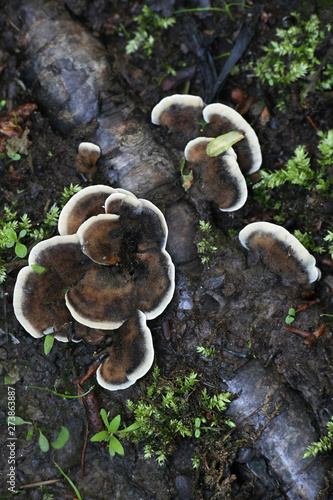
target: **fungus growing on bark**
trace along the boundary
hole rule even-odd
[[[145,320],[155,318],[162,313],[171,300],[174,290],[174,266],[166,250],[167,228],[163,215],[157,207],[147,200],[139,199],[127,191],[106,186],[91,186],[80,191],[66,204],[60,216],[58,228],[60,235],[41,242],[34,247],[29,256],[29,265],[19,272],[14,292],[14,310],[17,318],[22,325],[33,337],[38,338],[51,333],[60,341],[83,340],[97,345],[104,340],[112,341],[108,348],[109,357],[104,360],[98,372],[98,382],[107,389],[114,390],[128,387],[149,370],[153,360],[153,347],[150,331]],[[39,275],[33,269],[34,265],[42,266],[46,270]]]
[[[193,187],[203,193],[206,199],[217,203],[221,211],[233,211],[237,210],[243,206],[247,199],[247,187],[246,182],[237,162],[237,157],[232,147],[230,147],[223,153],[217,156],[209,156],[206,151],[208,146],[214,140],[211,138],[199,137],[189,142],[185,149],[184,155],[190,166],[194,170],[193,177]]]
[[[203,111],[203,117],[207,124],[204,130],[205,134],[214,137],[224,134],[231,131],[243,132],[244,139],[234,145],[238,163],[244,175],[248,175],[258,170],[261,166],[262,158],[260,145],[256,134],[248,122],[236,111],[231,107],[218,103],[214,103],[205,107]]]
[[[183,149],[190,140],[196,137],[200,134],[200,121],[202,121],[202,111],[204,107],[204,102],[199,96],[175,94],[164,98],[153,108],[151,115],[152,124],[165,126],[169,129],[172,141],[176,148]]]
[[[301,284],[311,283],[321,278],[321,271],[316,267],[316,260],[305,248],[299,241],[284,228],[275,224],[267,222],[255,222],[248,225],[240,231],[239,238],[242,245],[248,250],[253,253],[259,258],[275,273],[285,278],[289,281],[295,282]]]
[[[87,177],[89,181],[91,181],[96,170],[96,164],[100,156],[100,147],[92,143],[86,142],[82,142],[79,146],[77,155],[75,163],[77,169],[81,172]]]
[[[168,127],[171,135],[171,139],[176,148],[183,149],[189,141],[194,139],[199,136],[212,137],[216,138],[232,131],[240,132],[244,135],[244,139],[235,145],[235,150],[240,168],[244,175],[248,175],[256,171],[260,168],[262,160],[261,149],[256,133],[247,121],[234,109],[226,105],[219,103],[213,103],[206,106],[200,97],[191,95],[184,95],[176,94],[163,99],[153,108],[152,115],[152,123]],[[207,124],[203,125],[202,120]]]

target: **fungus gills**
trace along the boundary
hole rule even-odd
[[[169,255],[165,250],[168,232],[164,216],[157,207],[147,200],[137,198],[125,190],[98,185],[85,188],[72,197],[61,212],[58,225],[60,235],[41,242],[34,247],[29,256],[29,265],[19,272],[14,292],[14,311],[19,322],[35,339],[51,333],[60,341],[68,342],[70,331],[73,341],[84,340],[95,345],[109,339],[108,355],[97,372],[97,379],[100,385],[110,390],[127,388],[150,369],[154,354],[151,333],[146,323],[147,319],[153,319],[162,313],[171,300],[174,292],[174,266]],[[34,264],[44,267],[45,271],[38,275],[33,269]]]

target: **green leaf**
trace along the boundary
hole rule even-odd
[[[7,422],[10,426],[10,424],[20,426],[18,425],[31,424],[33,423],[29,421],[24,421],[21,417],[15,416],[13,417],[9,417],[7,418]]]
[[[78,500],[83,500],[78,490],[74,484],[68,476],[67,476],[56,462],[53,462],[54,464],[59,470],[66,479],[73,489],[76,495]]]
[[[15,242],[17,241],[17,237],[16,233],[13,228],[9,228],[6,230],[6,234],[7,238],[13,242]]]
[[[109,449],[111,450],[111,448],[117,453],[121,455],[124,455],[124,450],[122,445],[118,439],[114,436],[111,436],[110,438],[110,442]],[[110,453],[111,455],[111,451],[110,450]]]
[[[43,435],[41,431],[38,432],[40,432],[39,441],[39,446],[41,450],[41,451],[45,453],[45,452],[49,451],[49,447],[50,448],[48,439]]]
[[[118,414],[110,423],[108,427],[109,434],[110,433],[115,433],[118,429],[120,424],[121,418],[120,414],[119,416]]]
[[[19,242],[17,242],[15,246],[15,253],[18,257],[23,258],[26,256],[28,251],[26,246],[23,244]]]
[[[46,270],[43,266],[35,265],[37,264],[32,264],[31,267],[37,274],[41,274]]]
[[[107,429],[109,425],[108,419],[108,416],[106,410],[102,408],[100,411],[100,414],[104,424]]]
[[[55,391],[44,387],[32,386],[28,386],[29,388],[33,388],[47,391],[52,393],[57,396],[62,397],[69,399],[74,399],[81,398],[85,396],[91,392],[94,388],[94,386],[92,386],[89,390],[82,394],[78,395],[71,395],[59,393]]]
[[[199,428],[201,424],[201,420],[200,418],[196,418],[195,421],[195,427],[198,428]]]
[[[21,155],[17,153],[15,154],[14,154],[7,152],[7,156],[12,159],[12,160],[17,161],[21,159]]]
[[[294,308],[290,308],[288,312],[288,315],[295,316],[296,311],[295,310]]]
[[[292,316],[287,316],[285,319],[285,323],[289,325],[289,324],[294,323],[292,322],[296,319]]]
[[[217,156],[225,152],[233,145],[244,138],[244,134],[240,132],[236,131],[232,131],[225,134],[219,136],[214,139],[208,143],[206,150],[207,155],[213,157]]]
[[[107,430],[103,430],[103,431],[97,433],[89,440],[93,442],[98,442],[106,440],[109,438],[109,434]]]
[[[23,238],[27,233],[28,232],[24,229],[22,229],[19,233],[19,238]]]
[[[131,432],[141,427],[143,423],[135,422],[134,423],[122,430],[118,431],[119,436],[120,435],[128,433],[126,432]]]
[[[112,446],[110,441],[109,444],[109,450],[110,456],[114,457],[116,452],[115,451]]]
[[[62,426],[61,425],[61,430],[56,440],[50,444],[55,449],[60,449],[64,447],[68,440],[70,435],[69,431],[66,427]]]
[[[33,427],[32,429],[29,430],[26,437],[26,441],[29,441],[33,435],[34,431]]]
[[[53,346],[54,342],[54,335],[49,334],[45,336],[44,343],[44,354],[47,355],[49,354]]]

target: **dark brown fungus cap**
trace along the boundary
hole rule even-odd
[[[119,263],[121,260],[121,249],[123,241],[123,233],[119,216],[112,214],[100,214],[100,215],[92,217],[83,223],[78,229],[77,234],[79,236],[82,252],[86,255],[93,261],[99,264],[106,265],[111,265]]]
[[[73,319],[64,301],[66,290],[74,283],[82,278],[85,273],[88,262],[88,258],[82,254],[78,237],[74,235],[65,237],[57,236],[39,243],[31,251],[29,257],[29,266],[23,268],[18,275],[15,287],[13,300],[15,315],[24,328],[35,338],[42,337],[46,334],[53,333],[58,340],[67,341],[68,326]],[[32,265],[37,265],[45,268],[44,273],[38,274],[33,270]]]
[[[114,188],[102,185],[96,185],[87,187],[81,190],[67,202],[61,212],[58,223],[58,230],[61,235],[68,235],[75,234],[83,222],[96,215],[105,213],[105,201],[111,194],[117,192]]]
[[[250,251],[255,253],[272,271],[290,281],[301,284],[311,283],[321,278],[321,271],[316,267],[316,260],[305,248],[299,241],[284,228],[275,224],[264,222],[256,222],[248,225],[240,231],[239,236],[240,241],[243,246]]]
[[[76,167],[79,171],[85,175],[87,179],[91,181],[95,173],[96,169],[96,164],[100,156],[100,150],[99,146],[89,142],[84,142],[79,145],[78,152],[76,159]]]
[[[207,199],[217,203],[221,211],[233,211],[237,210],[243,206],[247,199],[247,187],[246,182],[237,162],[237,158],[233,148],[229,148],[226,152],[214,157],[208,156],[206,152],[207,146],[213,139],[211,138],[199,137],[189,142],[185,149],[184,155],[193,170],[194,186],[204,194]]]
[[[118,330],[114,331],[113,338],[108,357],[97,370],[97,379],[99,384],[103,387],[109,390],[115,390],[124,389],[130,386],[139,378],[146,374],[152,365],[154,357],[154,352],[151,333],[146,324],[146,317],[142,312],[138,312],[137,314],[127,320]]]
[[[171,139],[176,148],[183,149],[190,140],[198,136],[200,131],[200,123],[202,120],[202,111],[204,107],[204,103],[200,96],[176,94],[163,98],[153,109],[151,115],[152,124],[166,126],[169,130],[171,135]]]
[[[93,186],[84,189],[75,195],[64,208],[59,218],[59,232],[63,235],[38,243],[29,255],[29,265],[19,272],[14,292],[14,308],[17,318],[25,329],[36,339],[50,333],[62,341],[86,341],[93,344],[98,344],[111,337],[113,342],[109,350],[109,356],[99,371],[98,379],[103,386],[111,390],[127,387],[148,371],[152,363],[153,353],[151,334],[146,325],[146,319],[152,319],[161,314],[171,300],[174,290],[174,267],[170,257],[166,251],[167,227],[162,213],[150,201],[138,199],[128,191],[102,186]],[[44,267],[44,272],[37,274],[33,269],[33,265]]]
[[[218,103],[214,103],[205,107],[203,111],[203,117],[207,124],[204,129],[204,135],[215,137],[219,136],[231,131],[238,131],[244,133],[244,139],[233,146],[237,155],[237,160],[241,170],[244,175],[248,175],[258,170],[261,166],[262,158],[260,145],[256,134],[248,122],[236,111],[231,107]]]
[[[173,286],[170,282],[170,256],[165,252],[156,251],[152,249],[146,253],[133,255],[131,266],[102,266],[92,263],[88,267],[84,277],[76,284],[72,286],[66,295],[66,304],[75,320],[92,328],[111,329],[117,328],[127,319],[129,311],[140,310],[146,314],[147,319],[153,319],[159,315],[170,301],[173,294]]]

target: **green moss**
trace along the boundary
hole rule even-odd
[[[293,12],[291,16],[290,26],[286,29],[280,28],[276,29],[276,39],[271,41],[269,45],[263,48],[266,54],[253,65],[254,72],[261,82],[275,88],[280,95],[279,108],[284,108],[286,103],[286,91],[291,85],[295,85],[303,99],[313,90],[330,90],[333,85],[333,65],[329,62],[327,56],[323,56],[320,61],[318,53],[322,46],[329,41],[331,25],[322,25],[318,16],[314,14],[307,20],[302,20],[300,14]]]

